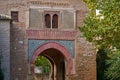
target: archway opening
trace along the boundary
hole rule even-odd
[[[65,80],[65,71],[66,73],[65,68],[65,59],[61,52],[59,50],[52,48],[44,50],[42,53],[41,52],[38,58],[36,60],[34,64],[37,65],[42,64],[43,65],[43,69],[42,67],[43,71],[46,71],[42,73],[42,77],[41,74],[39,77],[43,79],[41,80]],[[37,61],[39,58],[43,58],[40,60],[41,61],[37,63]],[[35,69],[35,67],[33,68]],[[35,70],[33,71],[35,72]]]
[[[70,75],[74,72],[72,71],[73,69],[73,63],[72,58],[68,50],[63,46],[55,42],[49,42],[47,43],[46,43],[36,49],[31,59],[30,63],[30,67],[31,73],[35,74],[34,73],[34,67],[35,61],[38,56],[43,56],[47,58],[50,62],[52,67],[51,72],[51,77],[50,75],[51,80],[65,80],[65,75]]]
[[[50,61],[51,59],[52,67],[52,72],[51,76],[52,80],[65,80],[65,61],[64,57],[60,51],[56,49],[51,48],[49,49],[48,49],[42,52],[41,55],[45,56],[49,58]]]

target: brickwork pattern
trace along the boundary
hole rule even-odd
[[[10,60],[11,64],[10,62],[11,66],[10,64],[11,67],[10,68],[11,76],[10,74],[11,78],[10,80],[27,80],[27,64],[28,66],[27,59],[27,46],[26,37],[25,28],[21,27],[19,27],[14,24],[14,25],[11,26],[11,31],[10,29],[11,34],[9,35],[11,35],[10,39],[10,43],[11,47],[10,45],[11,51],[10,52],[11,56],[10,54],[11,62]]]

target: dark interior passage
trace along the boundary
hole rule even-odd
[[[65,80],[65,61],[64,57],[61,52],[55,49],[51,48],[49,49],[48,49],[42,52],[40,55],[44,56],[49,59],[52,65],[51,78],[53,80]]]

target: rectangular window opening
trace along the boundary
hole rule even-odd
[[[18,11],[11,11],[11,17],[13,21],[18,22],[19,21],[18,18],[18,14],[19,16]]]

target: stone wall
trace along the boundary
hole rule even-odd
[[[29,28],[32,29],[42,29],[43,28],[44,18],[43,20],[44,16],[44,12],[42,12],[36,9],[30,9],[29,14],[30,15],[29,20],[30,21],[29,24]]]
[[[0,53],[1,65],[4,75],[4,80],[10,80],[10,20],[6,20],[2,19],[2,21],[0,18]]]

